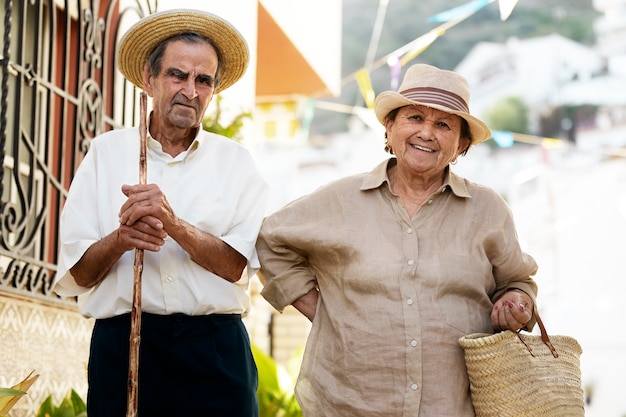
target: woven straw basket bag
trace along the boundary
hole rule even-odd
[[[567,336],[549,336],[535,308],[534,314],[541,331],[541,336],[528,335],[507,331],[491,335],[482,333],[470,334],[459,339],[460,344],[464,350],[471,391],[471,397],[477,417],[584,417],[584,396],[581,384],[580,357],[582,350],[580,345],[574,338]]]

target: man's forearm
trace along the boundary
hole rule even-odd
[[[169,236],[178,242],[181,246],[190,256],[192,260],[209,271],[225,279],[230,282],[235,282],[240,279],[243,271],[247,264],[247,259],[241,254],[222,240],[208,233],[202,231],[193,226],[188,223],[178,219],[176,226],[167,229]]]
[[[104,278],[114,264],[118,261],[125,251],[119,247],[117,236],[118,230],[116,230],[99,241],[91,245],[81,258],[70,270],[70,272],[74,278],[77,284],[83,287],[90,288],[100,283]]]

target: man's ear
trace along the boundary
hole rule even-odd
[[[144,66],[143,77],[143,89],[148,95],[148,96],[152,97],[152,93],[151,76],[150,71],[149,64],[146,62]]]

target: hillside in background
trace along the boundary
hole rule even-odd
[[[523,39],[557,33],[586,45],[594,45],[593,21],[599,15],[593,7],[592,0],[520,0],[506,22],[500,21],[497,1],[490,4],[451,29],[410,63],[422,62],[435,65],[445,69],[453,69],[473,46],[482,41],[503,42],[512,37]],[[343,0],[342,67],[343,80],[341,97],[323,100],[350,105],[361,104],[362,100],[355,81],[350,76],[364,66],[379,6],[379,0]],[[441,24],[428,22],[429,17],[451,8],[465,4],[467,0],[418,1],[414,0],[389,0],[385,18],[377,48],[376,59],[383,57]],[[311,127],[311,134],[322,134],[346,131],[349,115],[318,109]],[[375,93],[391,88],[388,67],[384,65],[370,72]]]

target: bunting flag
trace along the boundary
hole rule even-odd
[[[401,74],[401,70],[402,66],[399,60],[395,57],[390,57],[387,63],[390,68],[390,89],[393,91],[397,91],[399,87]]]
[[[464,19],[468,17],[476,12],[494,1],[495,0],[473,0],[465,4],[442,12],[428,18],[428,22],[447,22],[460,19]]]
[[[369,73],[367,69],[363,68],[356,73],[356,80],[366,105],[368,109],[373,109],[374,107],[375,93],[373,89]]]
[[[514,142],[514,137],[512,132],[508,131],[500,131],[492,130],[492,138],[500,148],[507,148],[513,146]]]
[[[496,0],[473,0],[463,5],[447,10],[429,18],[428,21],[435,22],[442,22],[441,25],[414,40],[408,44],[391,53],[387,58],[387,62],[392,62],[396,59],[400,61],[401,66],[404,66],[428,48],[436,39],[445,34],[447,30],[466,19],[482,8]]]
[[[447,22],[459,19],[463,19],[468,17],[489,4],[494,2],[496,0],[473,0],[465,4],[442,12],[428,18],[428,22]],[[518,1],[519,0],[498,0],[501,21],[506,21],[511,14]]]
[[[556,138],[552,138],[527,134],[518,133],[509,131],[492,130],[492,138],[497,145],[502,148],[507,148],[513,146],[514,142],[518,142],[539,145],[545,148],[554,148],[564,146],[564,140]]]
[[[399,82],[401,68],[427,49],[436,39],[445,34],[447,30],[461,22],[488,5],[498,1],[500,10],[500,17],[502,21],[507,20],[519,0],[471,0],[469,2],[437,14],[428,18],[428,22],[438,22],[442,24],[398,49],[380,58],[366,67],[358,70],[344,79],[343,83],[356,79],[362,95],[368,108],[372,109],[375,96],[372,86],[369,73],[383,65],[387,64],[391,72],[391,82],[392,90],[396,90]]]
[[[441,28],[437,28],[421,36],[411,43],[411,48],[408,52],[403,55],[399,62],[401,66],[405,66],[409,62],[420,54],[425,50],[439,37],[445,33],[445,29]]]
[[[516,4],[517,4],[518,0],[498,0],[499,4],[500,14],[501,21],[506,21],[511,14]]]

